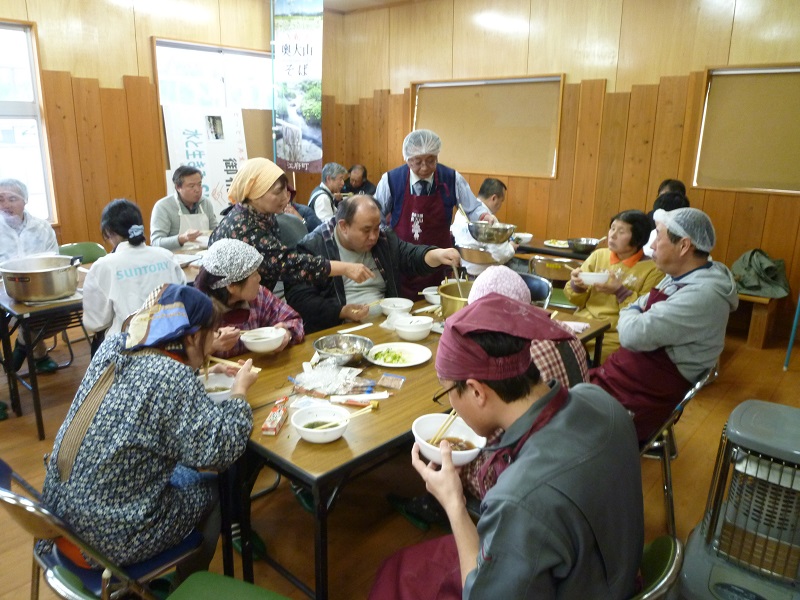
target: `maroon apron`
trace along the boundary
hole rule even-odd
[[[378,572],[369,596],[369,600],[461,600],[462,588],[459,556],[453,534],[430,540],[398,551],[384,562]],[[496,483],[497,479],[513,462],[521,449],[531,436],[547,424],[566,404],[568,397],[567,390],[562,387],[541,411],[528,430],[513,447],[500,448],[492,453],[480,469],[479,474],[482,496]]]
[[[449,228],[453,216],[446,214],[443,198],[439,192],[438,174],[434,174],[433,185],[428,195],[418,196],[410,192],[410,170],[405,181],[402,211],[394,230],[399,239],[415,244],[434,245],[443,248],[452,247]],[[443,269],[438,269],[432,274],[421,276],[408,276],[401,273],[400,284],[400,296],[417,301],[420,293],[425,287],[440,285],[443,275]]]
[[[646,442],[666,420],[692,385],[680,373],[663,348],[645,352],[636,352],[620,347],[599,367],[589,371],[590,382],[600,386],[618,400],[623,406],[634,414],[634,423],[640,444]],[[667,299],[668,295],[656,288],[650,291],[644,313],[656,303]]]

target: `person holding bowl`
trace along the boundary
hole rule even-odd
[[[278,280],[290,283],[301,282],[325,284],[330,276],[344,276],[359,283],[373,277],[373,273],[363,264],[347,263],[299,253],[286,247],[280,240],[280,230],[275,215],[282,213],[290,200],[288,179],[282,169],[268,159],[259,157],[247,160],[232,181],[229,192],[229,199],[233,204],[223,211],[224,217],[210,237],[209,246],[224,238],[238,239],[255,247],[265,258],[258,268],[262,285],[273,291]]]
[[[258,269],[265,258],[253,247],[237,239],[221,239],[212,245],[202,259],[202,265],[194,283],[195,287],[210,297],[223,313],[222,324],[214,344],[214,355],[222,357],[234,356],[247,351],[240,338],[242,331],[271,326],[285,330],[283,339],[275,352],[279,352],[289,345],[301,342],[304,337],[303,323],[299,314],[260,283],[260,275]]]
[[[609,322],[612,328],[604,334],[603,349],[606,357],[619,347],[619,338],[616,328],[620,310],[647,293],[664,278],[664,274],[651,259],[645,256],[643,249],[648,240],[650,232],[650,222],[646,214],[638,210],[625,210],[612,217],[608,233],[608,247],[595,250],[582,265],[571,272],[571,278],[564,288],[567,299],[578,307],[575,316]],[[581,277],[587,273],[604,275],[594,277],[601,281],[589,283]]]

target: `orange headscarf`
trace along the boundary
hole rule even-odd
[[[247,199],[258,198],[266,193],[284,173],[280,167],[266,158],[257,157],[247,160],[233,179],[229,191],[229,199],[231,203],[240,203]]]

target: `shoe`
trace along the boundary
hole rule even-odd
[[[424,531],[428,531],[431,525],[437,525],[449,531],[451,529],[449,521],[444,510],[438,502],[429,494],[413,498],[406,498],[392,494],[388,494],[387,499],[391,506],[400,513],[416,527]]]
[[[256,560],[262,560],[266,559],[266,546],[264,541],[256,532],[251,530],[251,536],[250,536],[253,559]],[[232,547],[241,555],[242,549],[241,536],[237,534],[232,537]]]
[[[35,360],[35,364],[36,372],[40,374],[54,373],[58,369],[58,365],[48,354],[43,357]]]
[[[313,495],[310,490],[308,490],[296,484],[291,484],[291,489],[302,508],[314,516],[315,511]]]

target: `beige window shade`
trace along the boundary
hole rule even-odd
[[[478,81],[440,82],[420,83],[415,85],[416,97],[414,128],[434,130],[442,139],[440,162],[464,172],[540,177],[555,177],[562,92],[562,75],[544,77]]]
[[[790,69],[731,69],[710,72],[695,174],[695,184],[702,187],[780,191],[800,191],[800,66]]]

